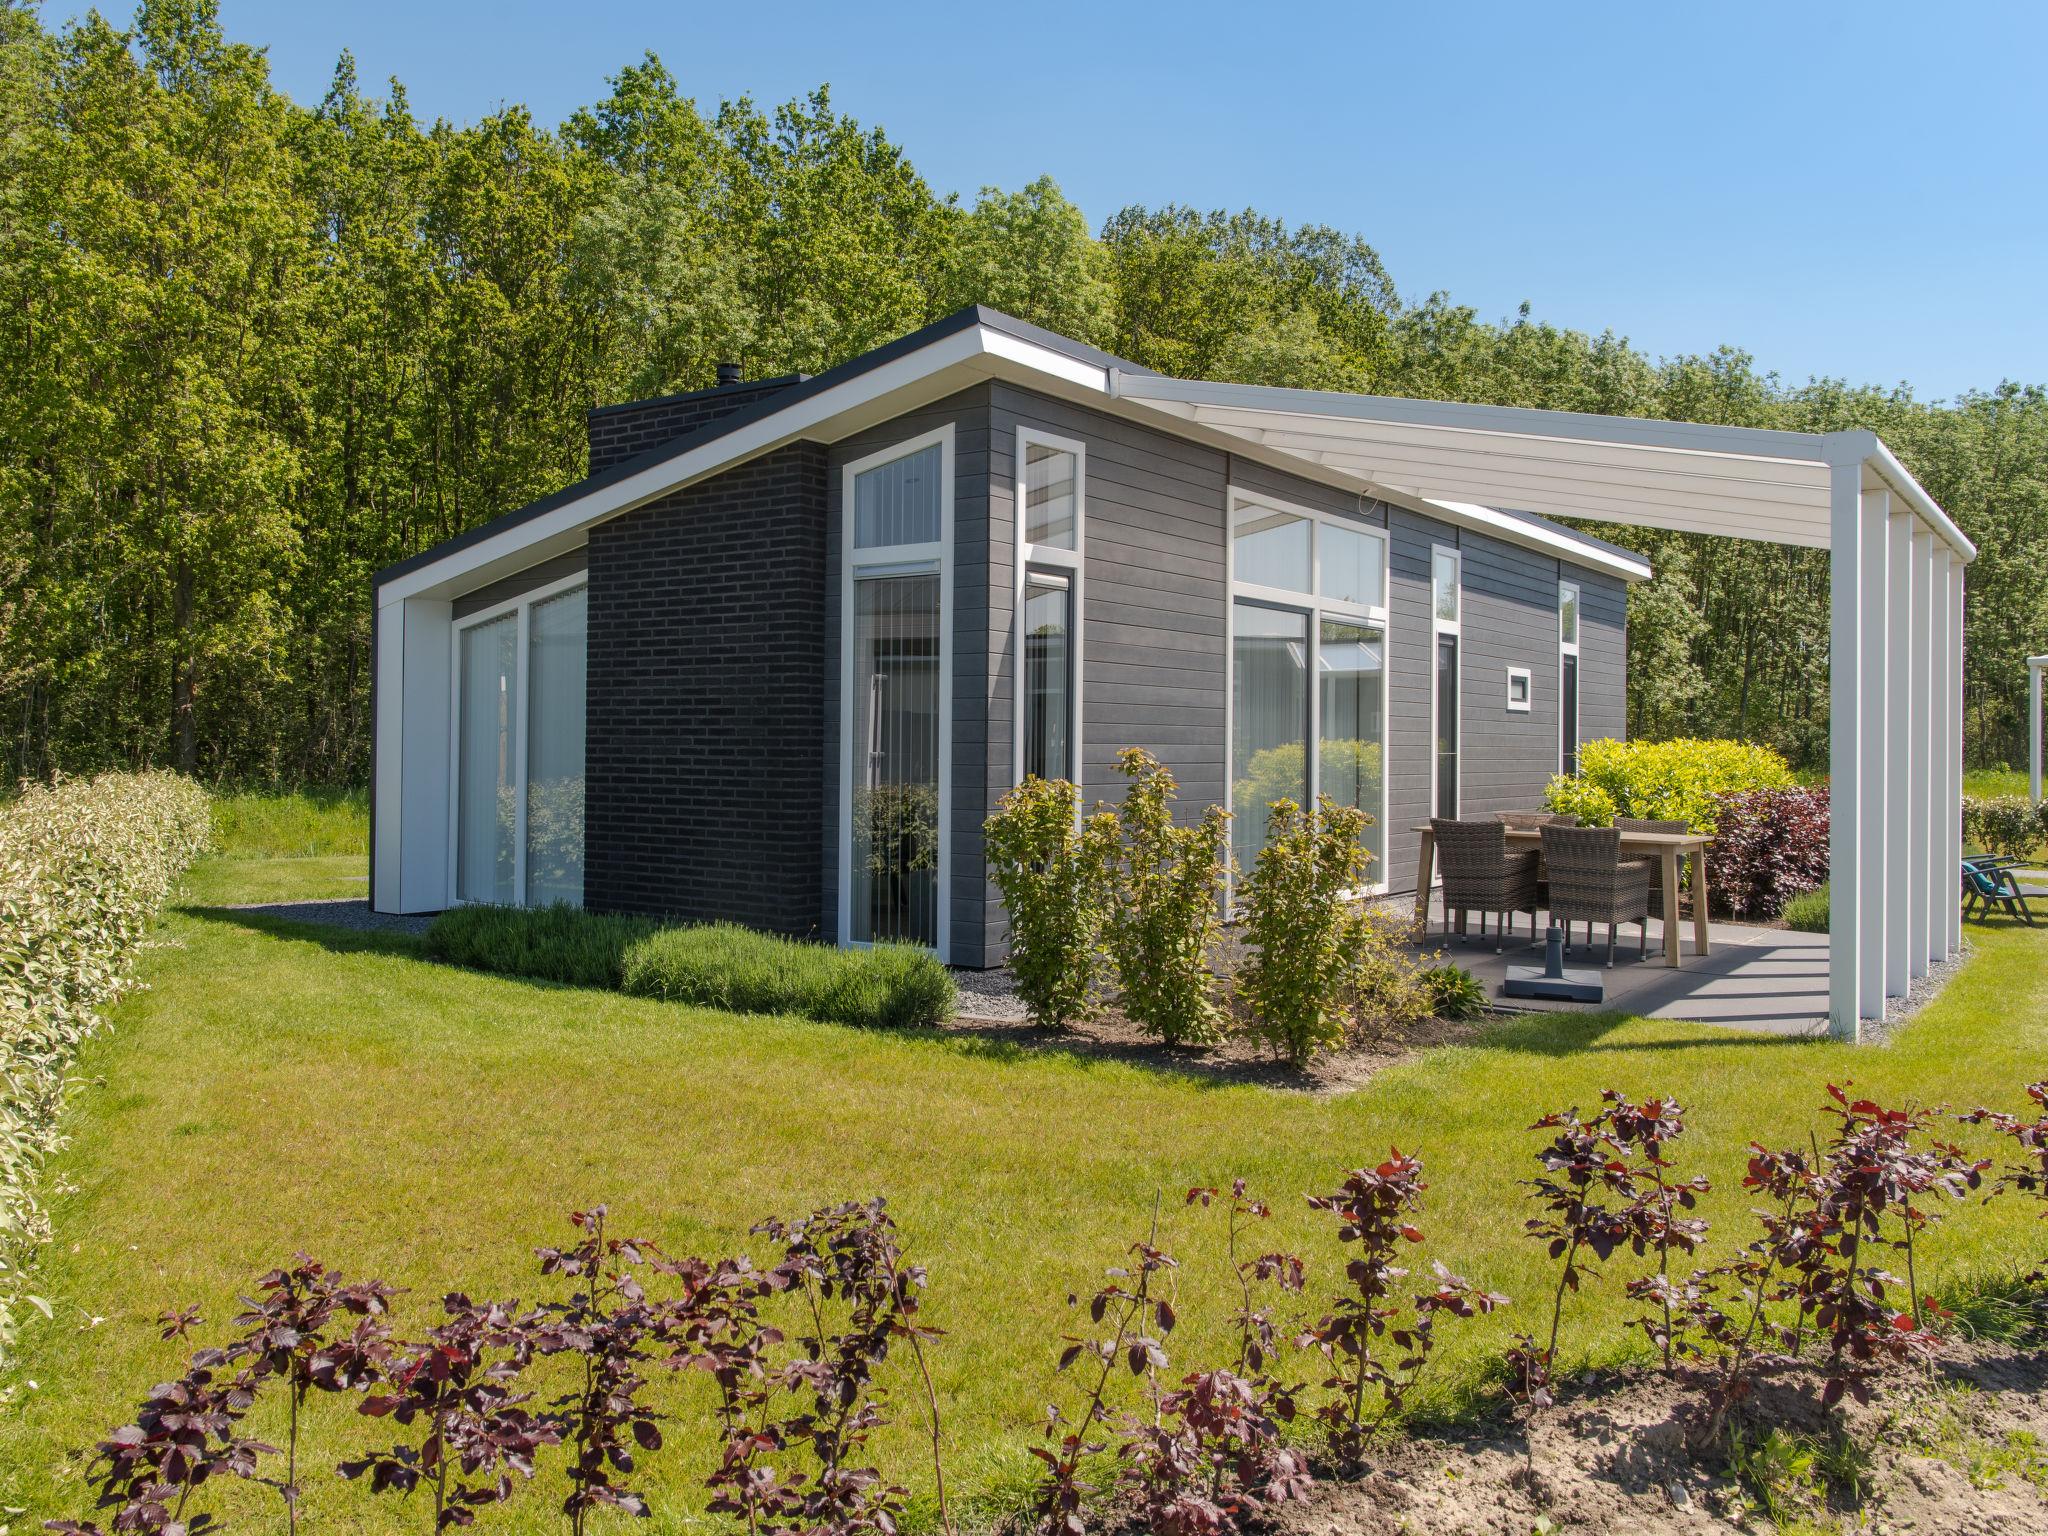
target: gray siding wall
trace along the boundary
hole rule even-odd
[[[954,428],[954,559],[953,604],[949,627],[953,664],[950,962],[971,967],[995,963],[984,953],[988,901],[981,828],[987,810],[979,792],[988,758],[989,508],[989,386],[980,385],[832,445],[825,487],[826,562],[825,645],[827,660],[823,718],[825,830],[821,875],[825,934],[837,935],[841,797],[840,688],[842,673],[843,469],[849,463],[950,423]]]
[[[1431,549],[1439,543],[1460,549],[1462,560],[1460,815],[1479,819],[1501,810],[1540,808],[1546,783],[1559,767],[1561,670],[1556,607],[1558,582],[1575,580],[1581,587],[1580,739],[1625,735],[1625,582],[1522,547],[1398,508],[1392,511],[1391,667],[1389,731],[1389,887],[1396,892],[1415,890],[1419,839],[1412,829],[1429,819],[1433,763],[1434,634],[1430,602]],[[1507,667],[1526,667],[1531,674],[1532,706],[1527,713],[1507,710]]]

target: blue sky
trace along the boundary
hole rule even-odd
[[[2048,119],[2038,70],[2048,51],[2048,7],[2037,4],[1501,5],[1272,5],[854,4],[521,0],[220,0],[231,34],[269,47],[275,79],[298,100],[318,99],[341,47],[353,48],[365,85],[399,75],[421,113],[471,121],[505,102],[526,102],[546,124],[604,93],[605,76],[653,49],[705,106],[744,93],[770,105],[829,81],[837,107],[886,128],[935,187],[969,196],[986,183],[1012,188],[1048,171],[1096,224],[1127,202],[1244,208],[1361,233],[1378,248],[1404,296],[1439,289],[1497,319],[1527,299],[1539,318],[1583,329],[1613,328],[1657,356],[1737,343],[1791,382],[1821,373],[1886,384],[1907,379],[1924,398],[2048,375]],[[52,23],[75,8],[48,0]]]

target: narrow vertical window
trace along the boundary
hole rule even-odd
[[[1460,804],[1462,554],[1456,548],[1439,546],[1432,552],[1432,628],[1435,656],[1432,704],[1435,761],[1432,785],[1432,815],[1445,818],[1457,818]]]
[[[1074,766],[1071,755],[1072,695],[1072,593],[1070,581],[1064,576],[1031,572],[1026,579],[1024,612],[1025,774],[1043,779],[1074,779]]]
[[[529,619],[528,741],[525,900],[529,905],[581,904],[583,893],[586,703],[587,591],[579,588],[533,605]]]
[[[950,574],[952,429],[947,427],[845,465],[841,477],[845,520],[840,721],[843,771],[839,849],[840,940],[849,943],[905,942],[945,951],[949,936],[946,910],[950,752]]]
[[[1307,752],[1310,698],[1308,684],[1309,616],[1241,601],[1234,605],[1232,656],[1232,767],[1236,808],[1231,824],[1233,850],[1241,867],[1249,869],[1266,842],[1272,802],[1285,798],[1301,804],[1309,800]]]
[[[1576,583],[1560,582],[1558,600],[1560,652],[1560,773],[1576,777],[1579,761],[1580,725],[1579,717],[1580,591]]]
[[[1014,661],[1014,775],[1019,781],[1028,776],[1082,783],[1081,748],[1086,511],[1086,450],[1082,443],[1020,426],[1016,441],[1016,555]]]

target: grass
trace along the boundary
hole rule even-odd
[[[85,1515],[77,1456],[177,1366],[153,1321],[165,1308],[196,1302],[215,1332],[257,1273],[302,1247],[346,1271],[407,1286],[399,1324],[420,1327],[448,1287],[530,1301],[542,1292],[531,1249],[565,1238],[567,1210],[609,1200],[617,1231],[646,1233],[674,1252],[732,1252],[760,1217],[883,1191],[932,1279],[926,1319],[947,1332],[934,1354],[952,1482],[983,1518],[1030,1486],[1035,1429],[1053,1396],[1059,1335],[1085,1325],[1064,1299],[1093,1289],[1160,1210],[1160,1241],[1180,1259],[1176,1366],[1217,1356],[1232,1303],[1218,1212],[1185,1211],[1180,1192],[1242,1175],[1278,1209],[1257,1243],[1307,1254],[1313,1307],[1337,1281],[1340,1247],[1301,1201],[1393,1144],[1420,1149],[1431,1171],[1421,1251],[1516,1301],[1496,1318],[1448,1329],[1424,1408],[1443,1413],[1494,1399],[1487,1365],[1514,1328],[1534,1325],[1555,1272],[1520,1231],[1536,1114],[1594,1100],[1602,1087],[1676,1095],[1692,1114],[1681,1165],[1712,1176],[1710,1261],[1749,1231],[1739,1179],[1745,1142],[1804,1143],[1831,1078],[1884,1098],[2015,1108],[2048,1053],[2048,942],[2007,924],[1970,925],[1976,958],[1887,1048],[1865,1049],[1608,1016],[1551,1016],[1491,1024],[1473,1044],[1434,1050],[1348,1094],[1324,1098],[938,1034],[857,1030],[478,974],[426,962],[416,942],[299,927],[193,905],[172,914],[145,962],[146,981],[81,1061],[68,1150],[53,1170],[57,1232],[38,1281],[57,1318],[32,1328],[0,1393],[0,1522]],[[2040,1265],[2048,1228],[2012,1200],[1955,1206],[1922,1252],[1923,1277],[1942,1292]],[[660,1532],[703,1529],[698,1485],[710,1459],[700,1385],[644,1474]],[[209,862],[191,881],[197,902],[328,893],[361,877],[360,860]],[[1623,1337],[1625,1258],[1566,1308],[1566,1368],[1640,1351]],[[306,1479],[306,1529],[426,1530],[421,1504],[377,1503],[317,1472]],[[316,1407],[303,1453],[316,1470],[374,1443],[380,1428],[327,1402]],[[890,1473],[927,1488],[915,1395],[898,1378],[881,1450]],[[558,1530],[563,1487],[552,1473],[482,1520],[497,1532]],[[270,1490],[231,1483],[214,1506],[238,1530],[282,1530]],[[274,1442],[283,1432],[267,1405],[248,1428]]]
[[[582,986],[620,989],[641,996],[742,1012],[791,1014],[829,1023],[895,1028],[942,1023],[955,1009],[955,986],[947,969],[925,950],[894,944],[847,950],[765,934],[726,923],[663,927],[651,920],[553,907],[525,911],[498,907],[459,907],[437,917],[425,936],[426,951],[438,959],[494,972]]]
[[[231,858],[294,858],[368,854],[368,795],[363,789],[313,788],[282,792],[223,792],[214,797],[216,844],[224,856]]]
[[[1829,885],[1823,884],[1820,888],[1795,895],[1785,903],[1781,915],[1787,926],[1798,931],[1813,933],[1828,933],[1830,925],[1830,904]]]

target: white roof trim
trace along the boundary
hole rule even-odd
[[[1174,417],[1449,507],[1519,510],[1821,547],[1830,544],[1830,487],[1836,470],[1852,464],[1894,489],[1927,525],[1967,561],[1976,553],[1972,544],[1873,432],[1861,430],[1821,434],[1164,378],[1112,369],[1109,387],[1119,399],[1150,403]]]
[[[1890,487],[1966,561],[1976,549],[1874,433],[1859,430],[1825,435],[1174,379],[1124,371],[983,323],[943,335],[709,441],[400,572],[377,588],[380,607],[416,596],[448,596],[573,546],[589,526],[800,437],[831,441],[982,378],[1012,378],[1350,490],[1636,582],[1651,574],[1642,558],[1522,514],[1556,514],[1821,546],[1828,544],[1829,485],[1852,465]]]

